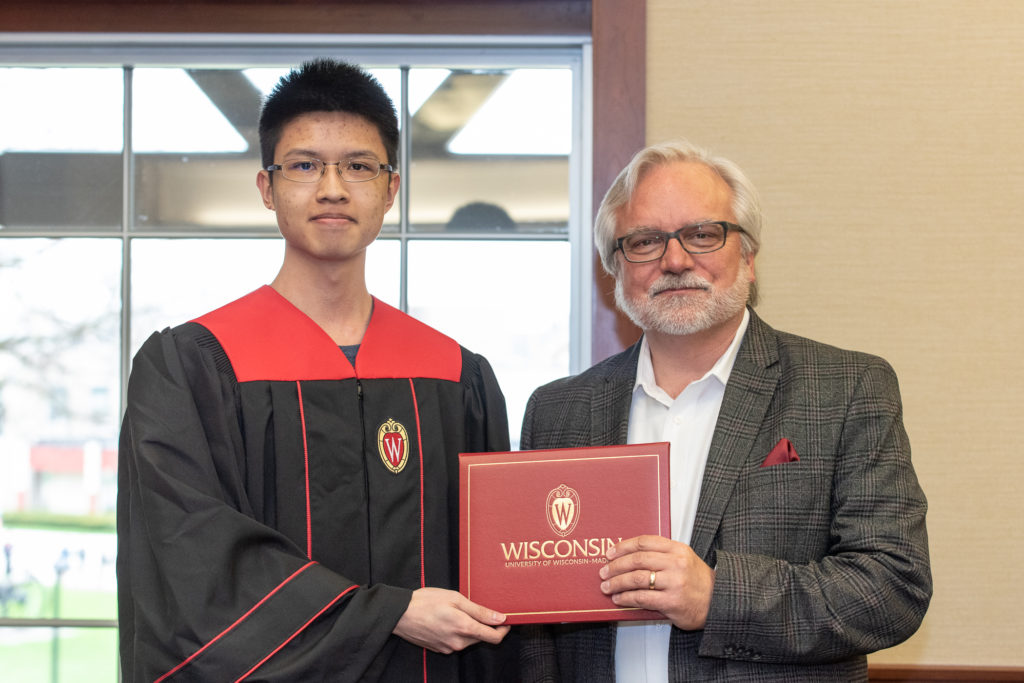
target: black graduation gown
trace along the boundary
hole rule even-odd
[[[416,587],[431,586],[458,589],[458,452],[509,449],[505,402],[487,360],[379,300],[353,366],[323,330],[268,286],[247,296],[190,323],[151,336],[134,359],[119,450],[118,541],[118,592],[122,671],[127,681],[477,680],[488,676],[495,647],[479,645],[456,657],[426,652],[391,634]]]

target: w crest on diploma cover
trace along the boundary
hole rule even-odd
[[[379,454],[384,465],[392,472],[396,474],[402,471],[408,462],[409,452],[408,434],[404,426],[393,419],[389,419],[378,428],[377,442]]]
[[[580,499],[577,491],[562,483],[548,494],[546,502],[546,512],[547,520],[553,532],[562,537],[569,535],[575,528],[579,519],[580,511]]]

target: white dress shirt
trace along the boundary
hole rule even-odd
[[[672,538],[686,544],[690,543],[705,465],[727,382],[732,370],[739,347],[749,323],[749,310],[745,310],[742,321],[730,346],[702,378],[690,384],[674,400],[656,384],[647,338],[642,340],[628,423],[628,443],[670,442],[670,485]],[[667,683],[669,646],[671,623],[667,620],[657,621],[625,621],[618,624],[615,655],[616,681],[620,683]]]

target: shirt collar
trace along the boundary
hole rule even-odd
[[[745,307],[743,317],[734,337],[729,346],[705,375],[694,383],[703,382],[711,377],[716,378],[722,386],[726,385],[731,374],[741,343],[749,324],[750,316],[750,310]],[[634,394],[639,387],[653,398],[662,398],[671,401],[667,394],[656,384],[648,341],[645,334],[641,342],[636,377],[634,385]]]

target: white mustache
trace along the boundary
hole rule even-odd
[[[666,290],[684,288],[708,290],[711,288],[710,282],[694,274],[665,274],[652,284],[648,292],[649,297],[653,297]]]

